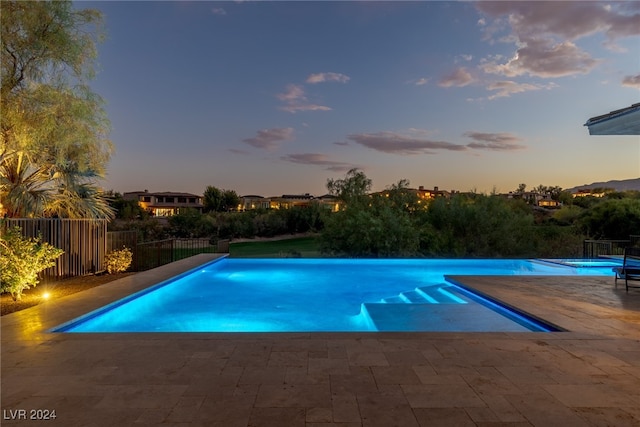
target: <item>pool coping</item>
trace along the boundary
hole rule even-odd
[[[348,426],[401,422],[405,425],[426,425],[435,417],[472,422],[517,422],[542,426],[560,422],[576,425],[599,422],[640,421],[640,391],[636,387],[640,377],[640,292],[615,288],[612,278],[578,276],[449,276],[474,289],[569,330],[565,332],[464,333],[460,332],[241,333],[192,333],[70,334],[45,332],[50,328],[216,258],[208,254],[133,275],[99,287],[1,317],[2,367],[2,411],[35,408],[55,408],[66,426],[180,423],[187,425],[286,425],[315,426],[317,422]],[[7,425],[30,425],[5,418]]]

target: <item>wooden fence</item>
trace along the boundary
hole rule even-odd
[[[41,237],[43,241],[65,251],[56,261],[56,265],[40,273],[40,277],[45,280],[50,280],[92,274],[105,271],[105,255],[111,251],[127,247],[133,252],[133,259],[130,271],[141,271],[160,266],[190,256],[201,253],[228,252],[228,241],[224,241],[216,246],[211,244],[207,239],[170,239],[153,242],[137,243],[137,231],[127,231],[107,232],[107,220],[61,219],[40,218],[36,219],[2,219],[0,227],[20,227],[25,237]]]
[[[56,265],[42,272],[40,276],[44,279],[61,278],[78,276],[104,271],[104,258],[107,250],[106,241],[107,220],[65,219],[40,218],[36,219],[11,219],[2,220],[3,227],[12,227],[17,226],[21,227],[23,235],[27,237],[36,237],[40,235],[43,241],[65,251],[56,261]]]

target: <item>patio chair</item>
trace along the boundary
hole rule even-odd
[[[615,267],[612,269],[615,273],[615,279],[616,287],[618,279],[624,279],[625,283],[626,291],[628,291],[629,287],[635,287],[640,288],[640,247],[627,247],[624,251],[623,265],[620,267]],[[636,285],[629,285],[629,281],[635,281],[639,283]]]

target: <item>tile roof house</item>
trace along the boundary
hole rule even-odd
[[[147,210],[153,215],[157,217],[165,217],[174,215],[180,212],[181,209],[195,209],[202,212],[203,208],[202,197],[195,194],[175,192],[163,192],[153,193],[146,190],[145,191],[127,192],[123,193],[123,198],[127,200],[136,200],[143,209]]]

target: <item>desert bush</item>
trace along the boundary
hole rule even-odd
[[[49,244],[41,241],[41,236],[35,237],[24,237],[20,227],[12,227],[0,233],[0,290],[11,294],[14,301],[21,300],[22,292],[32,286],[35,287],[39,281],[38,273],[55,265],[55,261],[64,251]]]
[[[105,259],[106,268],[108,273],[111,274],[123,272],[127,270],[130,266],[132,262],[133,255],[129,248],[124,247],[120,250],[115,250],[110,252],[106,254]]]

